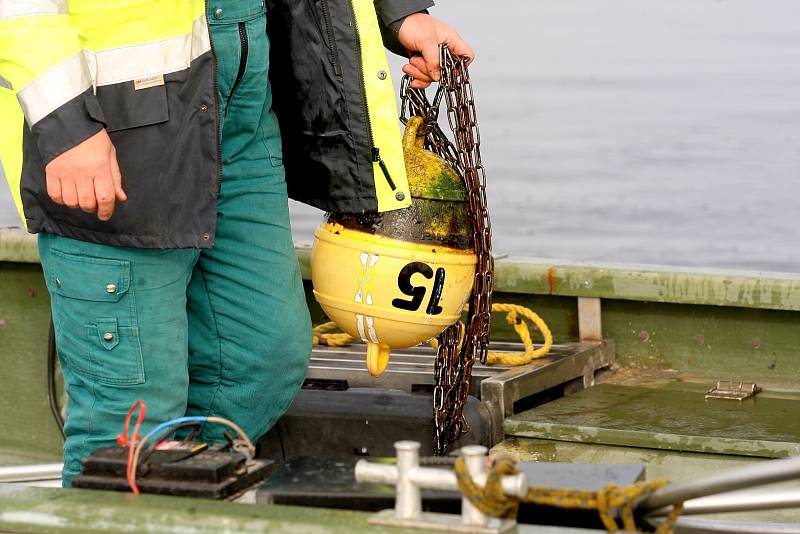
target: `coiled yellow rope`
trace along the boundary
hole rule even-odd
[[[529,363],[535,359],[543,357],[549,353],[553,344],[553,337],[549,328],[542,318],[531,310],[523,306],[514,304],[494,303],[492,307],[492,312],[507,312],[506,321],[512,326],[524,345],[525,349],[523,353],[505,352],[490,352],[487,357],[487,363],[517,366]],[[340,332],[328,333],[336,329],[335,323],[331,321],[314,327],[312,334],[312,344],[338,347],[347,346],[353,342],[354,338],[348,334]],[[544,338],[544,344],[537,350],[534,346],[528,325],[523,319],[529,320],[542,334]],[[431,344],[436,347],[435,339]]]
[[[666,480],[658,480],[647,482],[638,482],[623,488],[610,484],[598,491],[575,490],[562,488],[531,487],[523,498],[507,497],[502,488],[502,477],[519,473],[513,460],[507,457],[500,457],[493,462],[489,471],[485,487],[481,488],[472,480],[463,458],[456,459],[455,471],[461,493],[469,499],[471,503],[483,513],[493,517],[506,518],[516,518],[520,502],[524,502],[570,509],[597,510],[603,524],[608,532],[618,532],[620,528],[616,516],[622,520],[622,528],[627,532],[637,532],[632,505],[639,499],[668,484]],[[671,534],[675,523],[683,510],[683,504],[674,505],[669,517],[656,530],[656,534]]]
[[[337,328],[337,325],[332,321],[314,327],[312,331],[312,343],[315,345],[323,345],[335,347],[340,347],[349,345],[354,341],[353,337],[346,333],[340,332],[330,333],[326,333]]]
[[[514,366],[527,364],[535,359],[543,357],[549,353],[553,344],[553,336],[548,326],[540,316],[528,308],[515,304],[493,303],[492,312],[507,312],[506,321],[512,326],[524,345],[525,349],[524,353],[498,352],[488,352],[487,363],[510,365]],[[528,326],[523,318],[527,319],[538,328],[544,338],[544,344],[539,348],[535,350]]]

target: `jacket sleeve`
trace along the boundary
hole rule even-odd
[[[44,163],[49,163],[52,159],[98,132],[105,126],[102,112],[93,91],[93,79],[76,29],[70,26],[68,14],[68,0],[0,0],[0,86],[13,91],[24,113],[26,122],[35,135]]]
[[[412,14],[425,11],[434,5],[433,0],[374,0],[375,9],[378,15],[379,24],[384,43],[387,48],[398,55],[404,56],[408,56],[408,52],[398,41],[399,23],[406,17]]]

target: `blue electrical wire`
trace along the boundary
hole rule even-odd
[[[162,423],[157,426],[146,435],[146,439],[150,439],[164,429],[177,425],[185,423],[205,423],[209,419],[205,416],[184,416],[167,421]]]

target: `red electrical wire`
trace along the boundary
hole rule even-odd
[[[139,400],[132,405],[128,412],[124,422],[123,433],[117,436],[117,443],[121,446],[128,448],[128,455],[126,467],[126,478],[134,494],[139,494],[140,491],[132,474],[132,460],[135,447],[141,439],[138,433],[143,422],[146,412],[146,405],[143,400]],[[138,415],[133,430],[133,435],[129,435],[130,420],[138,408]]]

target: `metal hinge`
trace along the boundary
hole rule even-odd
[[[761,388],[752,382],[717,381],[716,386],[708,390],[705,395],[705,399],[725,399],[741,401],[754,396],[761,391]]]

